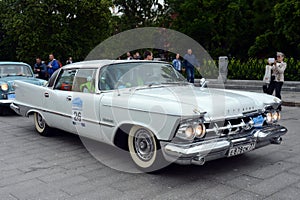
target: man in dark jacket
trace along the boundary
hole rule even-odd
[[[38,78],[42,79],[47,80],[47,75],[46,77],[47,72],[47,68],[46,64],[42,61],[41,62],[41,58],[39,57],[38,57],[36,58],[36,62],[34,66],[34,72],[38,74]]]
[[[187,54],[185,54],[184,59],[184,65],[186,69],[187,77],[187,81],[191,83],[194,83],[194,67],[199,66],[200,66],[200,65],[194,54],[192,54],[192,49],[188,49],[187,52]]]

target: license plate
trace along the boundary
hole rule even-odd
[[[7,97],[10,101],[11,100],[15,99],[15,94],[8,94]]]
[[[254,149],[255,148],[255,144],[256,144],[254,141],[253,143],[242,145],[236,146],[229,149],[228,156],[229,157],[245,153],[246,152],[248,152]]]

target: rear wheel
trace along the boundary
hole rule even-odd
[[[153,133],[149,130],[140,126],[133,126],[130,131],[129,133],[128,142],[129,151],[132,159],[139,169],[145,172],[151,172],[159,170],[167,166],[168,164],[165,160],[162,154],[159,143],[157,141]]]
[[[41,114],[37,113],[34,113],[34,121],[36,130],[40,135],[45,136],[49,136],[51,133],[51,129],[46,123],[44,119]]]

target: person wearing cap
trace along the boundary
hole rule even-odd
[[[275,89],[275,96],[281,99],[281,91],[284,81],[284,72],[287,66],[287,64],[283,61],[284,59],[284,54],[281,52],[277,52],[277,57],[276,64],[272,66],[272,77],[268,90],[268,94],[272,95]]]

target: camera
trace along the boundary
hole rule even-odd
[[[271,64],[275,63],[275,58],[268,58],[268,63],[272,63]]]

